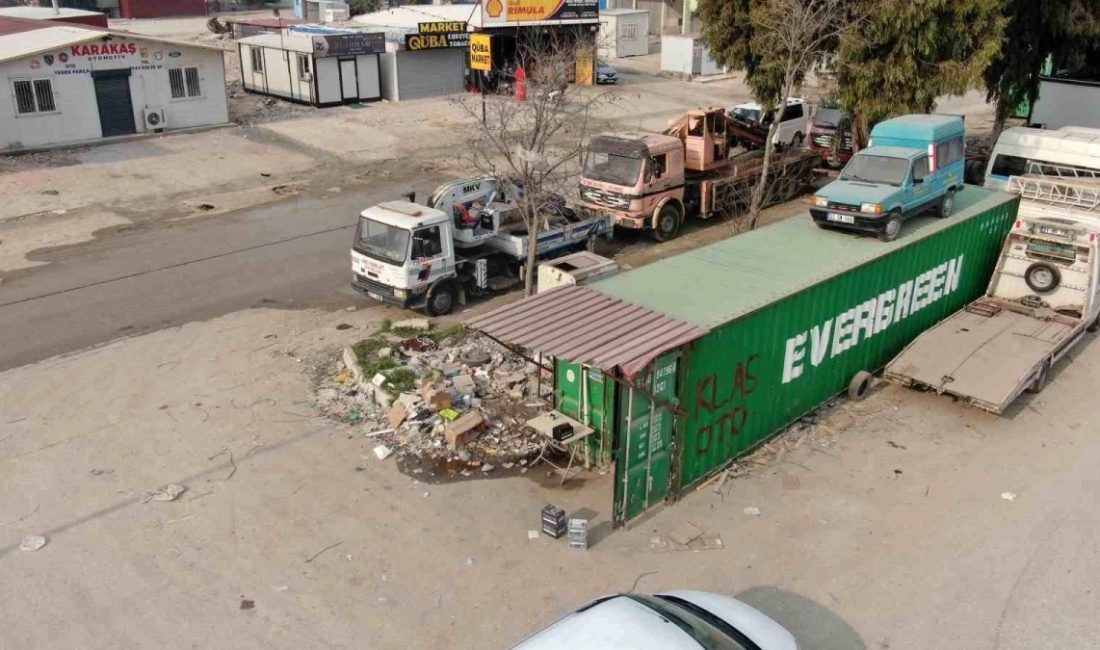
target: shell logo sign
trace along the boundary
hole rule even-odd
[[[537,21],[548,20],[555,16],[566,0],[509,0],[507,8],[507,20],[519,22]]]
[[[545,23],[559,21],[598,21],[599,0],[483,0],[483,18],[485,23]]]

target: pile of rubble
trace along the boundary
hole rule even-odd
[[[524,465],[541,450],[543,439],[524,423],[550,408],[545,398],[552,393],[549,376],[544,375],[540,386],[537,366],[493,342],[460,329],[432,331],[428,321],[419,319],[382,327],[376,335],[345,349],[342,358],[319,383],[316,402],[322,413],[358,427],[375,443],[375,454],[384,459],[394,452],[400,460],[430,463],[464,475]]]

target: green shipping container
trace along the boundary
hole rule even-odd
[[[889,243],[819,229],[806,217],[796,217],[589,285],[600,293],[701,328],[708,332],[671,355],[663,355],[634,379],[641,391],[620,390],[632,404],[620,404],[614,518],[617,525],[626,522],[665,497],[680,494],[832,397],[844,391],[858,371],[878,371],[920,333],[983,294],[1004,240],[1015,218],[1018,199],[1013,195],[968,186],[957,198],[958,212],[949,218],[919,217],[908,222],[899,239]],[[668,375],[670,364],[675,364],[675,385],[657,398],[679,405],[682,415],[665,414],[668,427],[640,426],[638,422],[665,408],[649,401],[654,376]]]

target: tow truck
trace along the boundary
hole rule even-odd
[[[986,295],[921,335],[886,366],[884,377],[891,382],[949,395],[999,415],[1024,391],[1037,393],[1047,385],[1053,365],[1084,339],[1085,332],[1100,329],[1100,281],[1097,238],[1100,233],[1100,182],[1054,177],[1010,177],[1008,188],[1022,197],[1016,221],[1005,241]]]
[[[672,120],[664,133],[624,132],[598,134],[591,139],[580,187],[581,200],[588,209],[613,214],[615,226],[627,229],[651,230],[654,239],[663,242],[676,237],[687,215],[705,219],[747,206],[750,187],[760,178],[763,152],[754,151],[730,158],[738,138],[733,122],[722,108],[711,107],[692,111]],[[769,174],[775,184],[771,199],[775,202],[792,199],[812,182],[820,156],[804,149],[788,149],[775,154]]]
[[[466,299],[508,289],[520,283],[530,248],[529,233],[518,211],[517,199],[523,190],[517,184],[486,177],[459,180],[442,185],[431,195],[427,205],[417,204],[413,193],[407,201],[390,201],[366,208],[360,215],[351,252],[352,287],[372,299],[406,308],[422,308],[432,317],[447,314]],[[540,260],[595,247],[599,237],[612,237],[613,225],[611,217],[573,209],[563,199],[546,208],[540,216],[536,247]]]

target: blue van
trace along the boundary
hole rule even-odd
[[[855,154],[845,166],[837,179],[815,194],[810,212],[819,227],[875,233],[883,242],[897,238],[905,219],[931,209],[941,218],[953,213],[955,192],[963,190],[965,134],[963,119],[956,116],[915,114],[890,119],[877,124],[872,130],[869,146]]]

